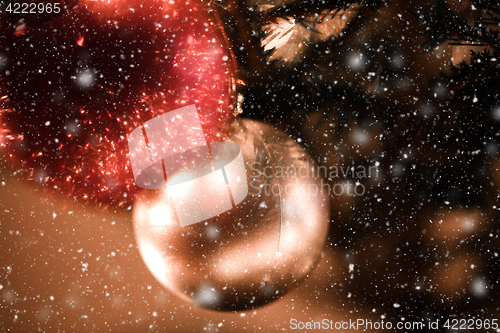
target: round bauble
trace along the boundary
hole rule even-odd
[[[248,190],[246,196],[240,200],[234,200],[235,205],[227,211],[201,221],[187,225],[182,222],[187,211],[180,209],[178,203],[196,199],[200,207],[193,207],[188,213],[197,215],[203,207],[214,207],[220,204],[217,181],[205,186],[188,185],[182,190],[171,191],[167,182],[167,190],[161,191],[145,190],[138,195],[133,208],[134,233],[138,247],[147,267],[160,283],[176,295],[199,306],[210,309],[234,311],[254,308],[265,304],[287,293],[312,273],[325,243],[329,220],[328,193],[323,193],[322,180],[316,176],[314,162],[303,148],[285,134],[267,125],[247,120],[239,120],[233,127],[228,140],[240,147],[244,168],[244,176]],[[231,192],[235,198],[235,182],[242,183],[229,166],[225,172]]]

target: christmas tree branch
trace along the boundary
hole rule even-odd
[[[426,38],[424,47],[429,51],[448,41],[456,41],[459,43],[472,43],[487,46],[493,48],[498,48],[499,44],[498,36],[500,32],[495,29],[491,29],[485,24],[478,24],[471,25],[462,13],[457,13],[451,9],[449,5],[442,0],[437,0],[435,4],[433,12],[427,12],[421,11],[415,13],[424,29]],[[495,23],[500,23],[500,17],[496,15],[500,13],[500,9],[496,6],[485,4],[481,8],[488,12]]]

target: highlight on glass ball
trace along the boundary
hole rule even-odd
[[[214,163],[213,175],[218,170],[226,176],[206,178],[205,173],[197,176],[198,170],[183,169],[184,178],[189,180],[205,178],[202,182],[189,181],[174,185],[175,190],[169,190],[168,179],[166,184],[167,190],[145,190],[137,195],[133,210],[134,232],[141,255],[150,271],[161,284],[180,297],[204,308],[230,311],[252,309],[276,299],[290,291],[312,272],[323,249],[327,234],[329,218],[328,196],[321,191],[321,181],[313,174],[314,162],[305,150],[285,134],[265,124],[248,120],[238,120],[232,127],[227,143],[239,148],[234,151],[220,149],[217,155],[225,157]],[[187,224],[181,221],[187,212],[195,216],[204,212],[208,208],[222,205],[221,193],[228,190],[236,198],[241,182],[246,182],[243,187],[247,186],[247,194],[228,206],[226,211],[203,220]],[[179,207],[179,197],[189,208],[188,212]],[[194,174],[186,178],[185,172]],[[240,157],[243,163],[235,163]]]
[[[142,188],[151,189],[157,189],[166,188],[176,207],[176,213],[182,226],[192,224],[215,216],[228,210],[233,206],[238,204],[247,196],[248,188],[242,154],[238,146],[230,142],[206,143],[202,127],[195,106],[191,105],[159,116],[148,121],[142,126],[135,129],[129,136],[129,148],[132,167],[136,184]],[[206,200],[206,192],[210,188],[210,200]]]

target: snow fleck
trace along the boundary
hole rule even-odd
[[[473,293],[477,296],[484,296],[487,292],[488,287],[486,281],[482,278],[476,278],[473,282],[472,280],[472,284],[471,288]]]
[[[89,70],[84,70],[84,71],[78,74],[76,78],[79,86],[82,88],[86,88],[90,87],[94,84],[95,78],[95,76],[93,72]]]
[[[492,116],[494,120],[499,121],[500,121],[500,106],[497,106],[492,112]]]

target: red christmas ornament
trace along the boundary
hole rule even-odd
[[[157,1],[145,0],[111,1],[83,0],[52,2],[52,13],[47,13],[48,2],[37,1],[37,10],[43,7],[44,12],[17,14],[11,10],[0,24],[0,142],[33,178],[74,198],[121,206],[130,202],[136,189],[128,155],[127,136],[136,128],[156,116],[189,105],[196,106],[207,141],[219,141],[227,122],[233,117],[234,94],[231,55],[209,2],[182,0]]]

